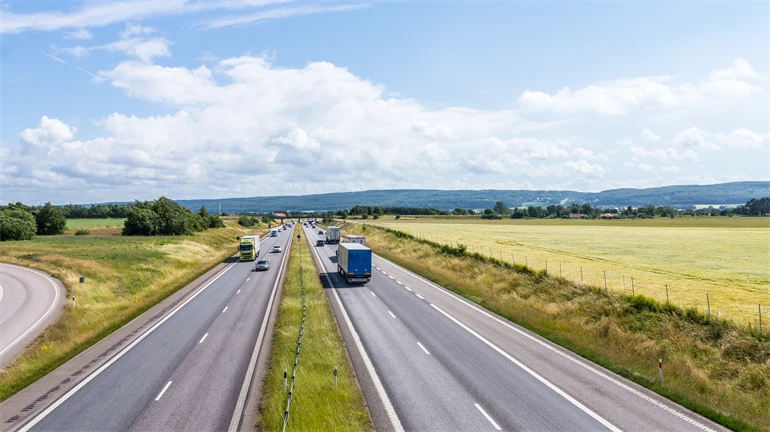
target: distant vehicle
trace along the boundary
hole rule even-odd
[[[325,244],[324,240],[320,239],[316,241],[316,246],[324,246]]]
[[[356,243],[364,245],[366,244],[366,240],[365,236],[357,235],[347,234],[342,236],[341,243]]]
[[[285,224],[283,227],[283,230],[287,230],[288,228]]]
[[[272,249],[272,252],[275,253],[281,253],[282,251],[280,245],[274,245]]]
[[[339,243],[340,241],[340,228],[338,227],[330,226],[327,228],[326,239],[327,243],[334,244]],[[323,234],[323,232],[319,230],[319,234]]]
[[[340,243],[336,253],[338,260],[338,273],[349,283],[368,283],[371,277],[372,255],[372,250],[363,245],[356,243]]]
[[[324,234],[323,230],[319,230],[318,233],[319,235],[323,235]]]
[[[259,250],[260,240],[258,235],[250,235],[248,236],[241,237],[239,247],[239,251],[240,255],[239,260],[242,261],[252,261],[256,259],[259,255]]]
[[[277,229],[272,229],[271,232],[270,236],[273,237],[277,237],[279,232],[279,230]]]
[[[260,260],[256,262],[255,267],[255,271],[266,271],[270,269],[269,261],[265,260]]]

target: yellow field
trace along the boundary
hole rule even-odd
[[[581,282],[588,284],[604,287],[606,278],[608,289],[632,292],[665,301],[667,283],[670,302],[686,307],[693,306],[706,312],[708,293],[712,314],[744,324],[758,325],[758,305],[762,304],[764,325],[767,329],[770,313],[770,220],[766,218],[686,218],[631,221],[509,220],[494,221],[439,219],[403,219],[381,219],[373,223],[424,237],[442,243],[467,245],[469,250],[520,264],[526,264],[535,269],[547,269],[550,274]]]

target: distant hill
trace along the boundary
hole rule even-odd
[[[770,196],[770,181],[737,182],[708,185],[669,186],[641,189],[616,189],[599,192],[513,190],[437,190],[415,189],[376,190],[353,192],[346,192],[293,196],[276,196],[241,198],[176,200],[183,205],[195,211],[204,205],[211,211],[216,211],[220,203],[223,213],[254,212],[316,210],[320,211],[346,209],[359,205],[430,207],[441,209],[468,208],[481,209],[493,206],[498,199],[512,207],[532,205],[544,205],[576,202],[581,203],[588,202],[595,206],[611,206],[624,207],[630,205],[635,207],[647,204],[681,206],[700,204],[733,204],[744,203],[750,199]]]

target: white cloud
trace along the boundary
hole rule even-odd
[[[92,39],[93,37],[92,33],[86,29],[79,29],[68,33],[63,37],[66,39],[85,40]]]
[[[676,173],[682,170],[681,169],[680,167],[675,165],[670,165],[668,166],[662,166],[657,169],[661,172],[668,173]]]
[[[628,150],[636,157],[644,159],[654,159],[662,161],[666,161],[670,159],[675,160],[688,160],[694,162],[699,160],[698,155],[692,150],[680,151],[674,148],[652,148],[650,149],[639,146],[633,146]]]
[[[768,133],[763,134],[759,134],[744,128],[735,129],[730,133],[710,133],[696,127],[691,127],[678,133],[673,141],[678,144],[684,147],[695,148],[701,148],[709,150],[720,150],[724,146],[732,147],[737,149],[752,148],[757,149],[762,147],[764,143],[770,136]]]
[[[659,136],[654,133],[649,129],[646,128],[642,130],[642,134],[646,140],[654,142],[658,142],[662,139]]]
[[[750,148],[761,148],[766,140],[770,137],[769,133],[762,134],[758,134],[750,130],[744,128],[740,128],[733,131],[729,134],[718,133],[713,135],[716,141],[728,146],[739,149]]]
[[[31,145],[40,147],[45,146],[49,146],[69,140],[73,138],[77,128],[70,126],[59,120],[43,116],[40,121],[38,128],[29,128],[22,131],[19,135],[22,142]]]
[[[125,29],[121,34],[122,39],[128,39],[134,36],[141,36],[154,33],[158,31],[154,28],[145,26],[137,25],[127,25]]]
[[[711,77],[718,80],[731,79],[758,79],[762,77],[759,74],[746,60],[739,58],[734,61],[732,66],[726,69],[711,71]]]
[[[107,25],[146,18],[158,18],[163,16],[210,12],[220,10],[244,9],[267,6],[272,4],[283,3],[291,0],[229,0],[205,2],[182,0],[165,0],[161,1],[123,1],[101,2],[85,2],[83,7],[77,10],[69,12],[49,12],[17,13],[10,10],[4,10],[0,17],[0,33],[21,33],[27,31],[48,31],[67,28],[74,28],[81,29],[107,26]]]
[[[54,47],[55,50],[65,52],[76,57],[82,57],[93,51],[121,52],[131,57],[138,58],[144,62],[151,63],[154,57],[166,57],[170,55],[170,46],[173,43],[162,37],[155,37],[146,40],[143,36],[157,32],[154,28],[138,26],[127,26],[125,30],[121,33],[121,39],[117,41],[102,45],[87,47],[80,46],[60,48]]]
[[[597,164],[592,164],[585,160],[579,160],[577,161],[568,161],[563,163],[561,167],[582,175],[589,178],[604,178],[605,174],[605,169],[601,166]]]
[[[753,69],[745,60],[739,59],[729,70],[713,72],[710,79],[698,84],[688,82],[676,83],[670,76],[640,77],[595,83],[581,89],[573,91],[567,86],[552,95],[541,91],[526,91],[518,98],[518,104],[521,110],[528,112],[572,113],[579,112],[595,113],[602,116],[614,116],[627,115],[631,110],[678,106],[706,102],[713,103],[741,99],[760,91],[763,88],[744,80],[750,76]]]
[[[673,142],[682,146],[682,147],[689,148],[702,149],[715,151],[716,150],[721,150],[720,146],[713,142],[708,134],[702,130],[696,127],[691,127],[678,133],[673,140]]]
[[[351,11],[370,7],[370,4],[364,3],[351,4],[328,6],[304,6],[274,9],[247,15],[242,14],[217,18],[203,22],[198,26],[203,29],[211,29],[236,26],[241,26],[249,24],[254,24],[270,20],[281,19],[296,16],[303,16],[321,13]]]
[[[644,171],[653,171],[655,170],[655,166],[650,164],[640,163],[636,166],[640,169]]]

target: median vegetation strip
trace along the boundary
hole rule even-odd
[[[59,322],[49,328],[8,366],[0,371],[0,400],[4,400],[89,347],[204,273],[237,251],[236,236],[254,232],[238,226],[234,220],[228,220],[225,228],[213,229],[187,236],[132,237],[116,235],[94,236],[59,235],[55,236],[38,236],[28,241],[5,242],[0,249],[0,261],[34,268],[47,272],[62,281],[69,295],[66,309]],[[74,310],[71,299],[74,295],[76,301]],[[79,282],[79,277],[84,277],[84,283]]]
[[[601,287],[578,284],[551,274],[470,252],[462,245],[450,246],[416,238],[410,234],[390,229],[351,223],[343,226],[346,233],[366,235],[369,246],[378,254],[435,282],[575,352],[724,425],[737,430],[768,430],[770,417],[770,339],[766,326],[761,337],[757,328],[738,326],[728,321],[704,314],[695,309],[683,309],[667,302],[660,302],[640,295],[632,296],[605,290]],[[666,376],[662,384],[658,380],[658,361],[662,357]]]
[[[296,357],[303,315],[302,292],[302,281],[304,277],[306,315],[300,354],[286,431],[364,431],[373,429],[363,396],[354,374],[324,290],[321,284],[307,243],[304,239],[293,243],[288,270],[274,328],[269,370],[265,376],[257,429],[267,431],[282,431],[289,388]],[[284,369],[287,373],[286,389],[284,391]],[[335,387],[334,372],[337,367],[337,383]]]

